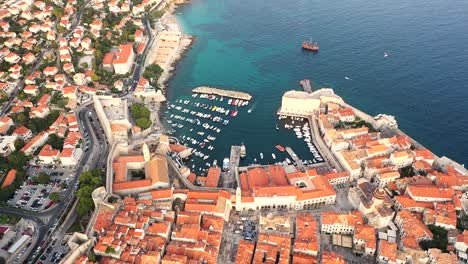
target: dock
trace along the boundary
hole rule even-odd
[[[295,153],[290,147],[287,147],[285,148],[287,152],[297,165],[297,166],[301,171],[305,171],[305,165],[303,163]]]
[[[231,90],[228,90],[210,87],[202,86],[194,89],[191,91],[194,93],[210,94],[217,95],[225,97],[233,98],[248,101],[252,100],[252,96],[248,93]]]
[[[299,83],[303,88],[305,92],[310,93],[312,92],[312,88],[311,81],[307,79],[303,79],[305,80],[301,80]]]
[[[241,147],[239,146],[232,146],[231,148],[230,157],[229,170],[225,172],[223,171],[221,174],[222,182],[221,186],[225,188],[234,188],[236,185],[236,171],[239,166],[240,160],[240,153]]]
[[[242,147],[233,145],[231,148],[230,157],[230,171],[234,171],[237,167],[239,167],[240,160],[240,156],[241,148]]]

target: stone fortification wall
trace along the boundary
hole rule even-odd
[[[102,105],[100,101],[97,96],[93,96],[94,107],[99,121],[101,125],[108,140],[109,144],[113,144],[114,143],[114,139],[111,128],[110,123],[105,113]]]

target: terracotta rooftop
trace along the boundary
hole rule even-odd
[[[454,194],[454,190],[450,188],[445,188],[432,185],[420,186],[413,186],[411,185],[407,187],[407,191],[410,196],[414,199],[417,200],[427,198],[450,200],[453,198]]]
[[[392,261],[396,263],[397,253],[397,245],[396,243],[392,243],[385,240],[380,240],[379,243],[379,252],[378,256],[381,256],[386,258],[387,260]]]
[[[325,212],[322,212],[321,216],[322,224],[323,225],[333,225],[337,224],[344,225],[355,226],[359,224],[363,224],[364,222],[361,214],[359,211],[355,211],[351,213],[347,214],[348,213],[341,213],[329,211]]]
[[[14,181],[16,177],[17,171],[13,169],[7,173],[7,174],[2,184],[1,188],[4,188],[12,184]]]
[[[239,243],[237,252],[235,260],[235,264],[251,264],[254,251],[255,243],[253,242],[249,242],[244,240],[240,240]]]

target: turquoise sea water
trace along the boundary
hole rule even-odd
[[[311,158],[303,141],[298,140],[291,131],[275,129],[277,121],[276,111],[280,105],[282,93],[291,89],[299,89],[298,81],[305,78],[312,79],[316,87],[330,87],[351,104],[372,115],[383,113],[395,115],[402,130],[439,155],[446,155],[462,163],[468,162],[468,110],[466,104],[468,94],[468,1],[460,0],[367,1],[363,0],[335,1],[301,0],[297,1],[285,0],[240,0],[234,1],[212,0],[194,0],[190,3],[178,9],[178,18],[185,32],[196,36],[195,44],[177,66],[176,75],[169,83],[167,94],[169,101],[190,97],[192,88],[203,85],[227,88],[250,92],[254,96],[255,110],[249,115],[246,107],[217,135],[209,161],[229,156],[229,145],[243,142],[247,145],[248,159],[244,162],[249,162],[261,152],[270,158],[276,144],[293,147],[303,159]],[[320,41],[321,51],[317,54],[301,51],[300,42],[310,37]],[[188,126],[177,133],[188,135]],[[389,53],[388,57],[384,59],[384,52]]]

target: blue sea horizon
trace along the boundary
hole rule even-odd
[[[200,86],[211,86],[250,92],[254,97],[253,102],[245,108],[218,134],[208,162],[218,159],[218,165],[222,159],[229,156],[230,145],[245,142],[248,154],[245,163],[251,163],[262,152],[266,155],[265,162],[274,162],[269,153],[278,153],[274,145],[291,146],[302,159],[311,159],[306,144],[287,129],[276,130],[278,120],[276,113],[281,103],[281,96],[286,90],[299,89],[298,80],[307,79],[313,80],[314,88],[330,87],[348,103],[372,115],[383,113],[395,116],[402,130],[439,156],[447,156],[462,164],[468,162],[468,108],[464,107],[468,94],[468,51],[465,46],[468,41],[468,2],[459,0],[437,1],[395,1],[390,3],[359,0],[347,1],[297,1],[275,0],[266,2],[257,0],[244,1],[193,0],[190,4],[184,5],[176,11],[178,19],[185,33],[196,36],[196,42],[178,64],[174,77],[168,82],[167,97],[170,103],[180,99],[191,100],[191,89]],[[321,51],[315,54],[301,49],[301,42],[310,38],[320,41]],[[187,126],[175,135],[190,134]],[[256,104],[251,114],[246,111]],[[285,155],[280,157],[275,161],[284,160]]]

